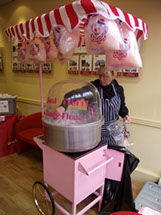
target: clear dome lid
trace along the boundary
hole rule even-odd
[[[45,115],[43,117],[43,122],[47,123],[48,124],[54,124],[62,126],[79,125],[96,122],[97,121],[102,120],[101,107],[101,105],[99,93],[97,89],[94,85],[90,83],[85,81],[67,80],[66,81],[62,81],[55,84],[51,87],[48,93],[46,109]],[[60,106],[62,111],[60,112]]]

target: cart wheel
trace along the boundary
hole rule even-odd
[[[53,198],[48,188],[42,183],[38,181],[36,181],[33,185],[33,190],[32,188],[33,193],[34,201],[37,208],[39,212],[43,215],[54,215],[55,213],[55,206]]]

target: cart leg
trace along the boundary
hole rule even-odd
[[[77,206],[74,202],[72,205],[72,215],[76,215],[76,206]]]
[[[104,188],[104,183],[100,188],[100,192],[101,200],[99,201],[98,208],[98,212],[100,212],[101,208],[101,206],[103,198]]]

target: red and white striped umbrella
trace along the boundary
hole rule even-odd
[[[120,9],[108,4],[101,1],[95,0],[79,0],[81,1],[76,1],[72,3],[67,4],[57,9],[52,10],[52,11],[37,17],[29,20],[23,23],[18,24],[14,26],[9,27],[5,30],[10,40],[21,40],[25,38],[28,40],[33,39],[35,32],[39,33],[42,37],[46,37],[50,35],[52,28],[58,25],[62,25],[66,27],[68,31],[72,32],[71,31],[81,24],[82,20],[86,19],[89,14],[100,14],[106,18],[111,20],[115,20],[119,18],[120,20],[124,22],[134,31],[136,31],[136,38],[139,39],[143,35],[144,39],[147,39],[148,33],[148,26],[140,19],[130,14],[125,12]]]
[[[127,24],[129,28],[135,31],[137,41],[143,34],[144,39],[147,39],[148,33],[148,26],[140,19],[130,14],[126,13],[120,9],[108,4],[101,1],[95,0],[79,0],[81,1],[76,1],[63,6],[57,9],[52,10],[52,11],[22,23],[7,28],[6,31],[9,40],[21,40],[25,39],[29,40],[33,39],[36,32],[43,37],[48,37],[51,33],[53,28],[58,25],[62,25],[66,27],[68,31],[72,31],[79,26],[81,35],[80,44],[84,44],[84,27],[83,23],[87,18],[89,14],[99,14],[103,16],[108,19],[113,20],[119,19]],[[44,114],[43,96],[42,77],[42,69],[40,63],[39,67],[40,81],[40,93],[42,114]]]

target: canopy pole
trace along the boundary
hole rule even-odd
[[[42,117],[44,114],[44,109],[43,96],[43,89],[42,76],[42,66],[40,62],[39,67],[39,75],[40,89],[40,93],[41,107]]]

